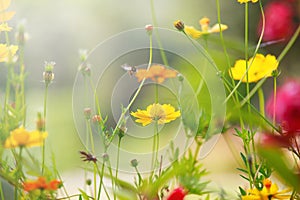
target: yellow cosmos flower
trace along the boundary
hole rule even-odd
[[[277,185],[276,184],[271,182],[269,179],[265,179],[264,182],[264,186],[262,190],[260,191],[257,189],[256,188],[247,190],[247,195],[243,196],[242,195],[242,200],[265,200],[276,199],[280,199],[289,200],[291,196],[289,194],[285,194],[291,191],[289,190],[291,189],[286,189],[281,191],[277,191],[279,190]]]
[[[256,54],[256,56],[249,59],[247,63],[248,68],[249,66],[248,75],[248,82],[256,82],[261,79],[265,77],[269,77],[272,76],[272,72],[277,69],[278,65],[278,61],[277,61],[275,56],[269,54],[265,56],[261,54]],[[235,80],[241,80],[242,78],[242,82],[247,82],[246,71],[246,61],[244,60],[237,60],[235,64],[231,69],[231,73],[230,73]]]
[[[7,25],[9,24],[5,23],[1,23],[3,24],[0,24],[0,32],[4,32],[4,31],[8,32],[11,31],[12,28]]]
[[[201,29],[200,31],[192,26],[185,26],[184,29],[185,33],[196,39],[201,37],[203,35],[208,35],[208,34],[220,32],[220,29],[219,24],[216,24],[211,27],[212,26],[209,26],[210,21],[209,18],[205,17],[201,19],[200,18],[199,22]],[[221,29],[222,32],[228,28],[227,25],[221,24],[220,23]]]
[[[15,15],[15,12],[13,11],[4,11],[10,6],[11,0],[0,0],[0,21],[1,23],[9,20]]]
[[[149,124],[153,121],[157,121],[159,125],[160,124],[163,124],[168,123],[174,120],[179,117],[181,115],[179,110],[175,112],[175,108],[169,104],[163,104],[163,105],[156,103],[158,104],[153,104],[148,106],[146,110],[142,110],[138,109],[137,112],[131,112],[131,115],[137,118],[135,121],[142,124],[144,126],[148,125]]]
[[[0,62],[7,62],[12,59],[12,58],[16,53],[18,49],[18,46],[14,45],[7,46],[6,44],[0,44]]]
[[[257,0],[237,0],[240,4],[250,2],[255,3],[259,1]]]
[[[47,132],[33,131],[28,131],[23,127],[21,127],[11,131],[10,135],[6,140],[4,144],[4,147],[7,148],[24,147],[22,146],[30,147],[35,146],[39,146],[43,145],[43,142],[45,138],[46,138],[48,134]]]

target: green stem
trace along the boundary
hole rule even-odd
[[[101,196],[102,186],[103,188],[105,193],[108,200],[110,200],[110,197],[107,190],[105,186],[105,184],[103,184],[104,169],[105,163],[104,165],[104,161],[103,161],[101,173],[100,171],[96,163],[95,162],[96,168],[100,177],[100,180],[99,191],[97,199],[99,200]]]
[[[264,93],[262,88],[260,87],[258,90],[259,105],[261,115],[265,117],[265,106]]]
[[[95,151],[95,148],[94,143],[93,134],[91,126],[90,121],[89,119],[86,119],[86,124],[88,131],[87,129],[88,132],[89,137],[90,135],[91,146],[92,152],[94,155]]]
[[[94,185],[93,183],[94,187],[94,199],[96,200],[97,196],[97,188],[96,190],[97,186],[97,178],[96,174],[97,176],[97,171],[96,167],[98,166],[94,165],[93,173],[93,177],[94,181],[93,179]]]
[[[279,56],[278,55],[277,61],[280,62],[284,57],[293,45],[297,39],[300,33],[300,25],[299,25],[292,37],[289,41],[288,43]]]
[[[22,153],[23,147],[20,147],[19,156],[18,154],[16,162],[17,166],[17,171],[16,180],[17,184],[19,182],[22,175]],[[19,199],[18,198],[19,187],[15,187],[15,194],[14,192],[15,199]]]
[[[140,92],[145,81],[145,77],[141,82],[133,97],[128,105],[123,111],[120,117],[114,130],[113,131],[112,135],[108,141],[107,147],[113,140],[116,134],[120,126],[123,121],[126,114],[130,108]],[[149,35],[149,60],[147,68],[148,71],[152,63],[153,51],[152,45],[153,45],[152,39],[152,35]]]
[[[49,84],[46,83],[45,85],[44,98],[44,119],[45,123],[44,125],[44,129],[46,132],[46,127],[47,121],[46,121],[47,104],[48,92],[48,88]],[[42,151],[42,175],[44,175],[45,163],[45,139],[43,140]]]
[[[160,52],[164,65],[169,66],[168,63],[168,61],[164,51],[163,48],[160,38],[160,36],[157,30],[158,29],[154,29],[154,32],[156,37]],[[151,0],[150,1],[151,12],[152,20],[154,27],[157,27],[158,24],[157,23],[156,17],[155,13],[154,2],[155,1]]]
[[[248,71],[250,66],[248,64],[248,59],[249,55],[247,54],[249,54],[248,49],[248,40],[249,38],[248,33],[249,29],[248,31],[249,26],[248,11],[248,3],[245,3],[245,42],[244,40],[245,44],[245,59],[246,67],[245,65],[246,69],[246,82],[247,80],[246,87],[246,91],[248,96],[250,92],[249,85],[249,76]],[[248,102],[248,110],[249,114],[251,113],[250,104],[251,102],[249,97]]]
[[[273,82],[273,92],[274,90],[273,94],[274,92],[273,96],[274,94],[273,99],[273,114],[272,112],[273,116],[272,121],[275,126],[276,120],[276,115],[275,110],[276,112],[276,107],[277,91],[277,79],[278,78],[274,77]]]
[[[105,164],[104,161],[103,161],[101,169],[101,173],[99,170],[100,169],[96,169],[98,170],[98,173],[100,177],[100,182],[98,191],[98,195],[97,200],[99,200],[101,195],[102,188],[103,182],[103,176],[104,168]]]
[[[5,200],[4,197],[3,189],[2,185],[2,181],[0,179],[0,194],[1,200]]]
[[[119,137],[118,144],[117,157],[116,170],[115,179],[118,180],[118,172],[119,168],[120,154],[120,148],[122,137]],[[116,193],[114,193],[114,200],[116,199]]]
[[[195,141],[197,145],[195,151],[194,159],[197,160],[199,152],[200,152],[200,148],[202,144],[202,142],[197,141],[197,139],[195,136]]]

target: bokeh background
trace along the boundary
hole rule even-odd
[[[25,62],[28,75],[26,82],[28,110],[28,125],[34,128],[35,124],[36,111],[42,111],[44,85],[41,80],[45,61],[56,61],[55,71],[55,79],[49,88],[48,119],[48,129],[49,133],[48,150],[54,152],[58,167],[66,177],[72,176],[72,170],[79,170],[80,160],[78,152],[82,146],[74,125],[72,110],[72,88],[80,62],[78,54],[78,49],[92,49],[99,43],[114,35],[124,31],[136,28],[142,28],[147,24],[152,24],[151,7],[151,2],[144,0],[30,0],[15,1],[9,10],[15,10],[16,14],[11,23],[12,26],[16,26],[20,23],[24,23],[25,29],[29,36],[25,49]],[[155,16],[159,27],[173,29],[173,22],[178,19],[182,19],[187,24],[197,27],[199,19],[205,16],[209,17],[213,25],[217,20],[217,15],[215,1],[183,0],[154,0]],[[236,170],[237,164],[225,140],[229,141],[238,147],[239,141],[233,136],[228,134],[225,138],[222,136],[212,152],[203,161],[210,172],[210,176],[218,187],[231,188],[231,192],[237,191],[237,185],[242,181]],[[225,40],[232,44],[232,49],[228,48],[231,56],[232,62],[238,58],[243,58],[242,52],[244,32],[244,8],[233,0],[222,0],[221,5],[222,22],[230,27],[224,33]],[[299,62],[300,45],[298,40],[279,66],[283,75],[279,79],[279,83],[284,81],[288,77],[297,77],[299,73]],[[254,47],[257,40],[256,28],[259,20],[259,6],[250,4],[250,26],[249,30],[250,44]],[[221,46],[216,37],[212,37],[210,53],[219,66],[225,65],[225,58],[222,53]],[[283,48],[285,44],[275,44],[265,47],[262,51],[278,55]],[[265,86],[266,96],[271,92],[268,85],[272,83],[267,81]],[[5,70],[0,68],[0,78],[4,79]]]

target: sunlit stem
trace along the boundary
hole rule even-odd
[[[0,181],[0,194],[1,200],[5,200],[4,197],[4,195],[2,185],[2,181]]]
[[[100,177],[99,191],[98,194],[97,200],[99,200],[101,198],[101,194],[102,188],[102,186],[108,200],[110,200],[110,197],[107,190],[105,186],[105,184],[103,184],[104,168],[105,164],[103,160],[101,171],[99,169],[97,163],[95,163],[95,167]]]
[[[274,77],[273,82],[273,91],[274,89],[273,94],[274,92],[273,101],[273,114],[272,112],[273,116],[272,121],[275,126],[276,118],[276,111],[275,113],[276,109],[276,105],[277,93],[277,79],[278,78]]]
[[[116,172],[115,176],[116,182],[118,179],[118,173],[119,169],[120,155],[120,149],[122,137],[120,136],[119,135],[118,143],[117,158],[116,168]],[[116,193],[114,193],[114,199],[116,199]]]
[[[145,77],[141,82],[138,88],[135,93],[130,102],[127,106],[123,111],[120,117],[114,130],[113,131],[112,135],[109,140],[108,142],[108,146],[111,143],[114,138],[115,134],[116,136],[117,131],[120,127],[121,123],[123,123],[124,118],[126,114],[130,108],[140,92],[145,81]],[[152,39],[152,35],[150,33],[149,38],[149,59],[147,69],[148,71],[152,63],[153,51],[152,45],[153,45]]]
[[[44,130],[46,130],[46,125],[47,123],[46,118],[47,114],[46,116],[47,112],[46,114],[47,110],[47,104],[48,92],[48,88],[49,84],[47,83],[45,83],[44,99],[44,119],[45,123],[44,126]],[[43,139],[42,152],[42,175],[44,174],[45,164],[45,139]]]
[[[265,106],[264,93],[262,88],[260,87],[258,90],[259,105],[261,115],[265,117]]]

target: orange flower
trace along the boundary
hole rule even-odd
[[[136,72],[135,76],[138,78],[138,82],[142,81],[145,78],[149,78],[156,82],[157,83],[161,83],[167,78],[173,78],[177,76],[177,72],[175,70],[167,69],[164,66],[160,65],[152,65],[149,69],[149,70],[144,69],[140,69]]]
[[[23,183],[23,187],[24,191],[30,192],[36,190],[43,190],[54,191],[61,187],[61,181],[55,179],[50,181],[51,182],[47,182],[45,177],[38,177],[38,179],[33,181],[27,181]]]
[[[61,181],[55,179],[55,180],[50,181],[47,187],[48,190],[57,190],[61,185]]]

